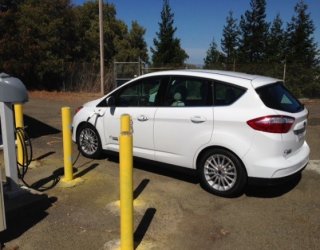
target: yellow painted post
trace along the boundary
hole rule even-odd
[[[63,180],[65,181],[69,181],[73,180],[72,156],[72,147],[71,126],[71,111],[70,107],[62,107],[61,111],[62,113],[62,124],[63,140],[64,160],[64,176]]]
[[[121,250],[134,250],[133,229],[133,142],[131,124],[131,117],[127,114],[121,115],[121,123],[120,146],[120,207],[121,227],[120,225],[121,233]]]
[[[20,128],[24,129],[23,111],[23,107],[22,104],[15,104],[14,106],[15,120],[15,124],[16,128]],[[24,136],[23,132],[22,134],[22,138],[21,138],[17,136],[17,160],[20,165],[24,164],[23,161],[23,146],[22,146],[24,142],[23,142],[19,139],[22,139]]]
[[[126,133],[132,132],[131,125],[131,119],[130,115],[126,114],[123,114],[121,117],[121,126],[120,131]]]

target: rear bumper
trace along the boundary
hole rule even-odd
[[[271,158],[263,159],[258,159],[247,164],[245,163],[247,167],[248,177],[251,178],[268,178],[275,179],[290,176],[302,170],[307,164],[309,160],[310,149],[307,143],[304,142],[303,146],[296,152],[291,156],[287,158],[280,156]]]
[[[275,186],[280,185],[291,182],[297,180],[299,180],[301,177],[301,172],[304,170],[307,165],[307,163],[304,167],[297,172],[291,175],[279,178],[263,178],[249,177],[248,180],[248,184],[254,186]]]

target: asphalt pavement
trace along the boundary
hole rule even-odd
[[[208,193],[202,189],[194,172],[180,168],[138,160],[134,161],[134,237],[136,249],[301,249],[320,249],[320,198],[319,194],[320,184],[320,106],[318,101],[305,103],[310,110],[307,140],[311,148],[311,162],[304,171],[289,182],[278,186],[268,187],[249,186],[242,196],[231,199],[221,198]],[[28,127],[28,133],[32,139],[33,153],[33,161],[25,178],[27,184],[38,190],[25,199],[34,199],[30,203],[24,200],[10,201],[6,200],[8,229],[0,234],[4,249],[48,250],[61,249],[115,249],[119,246],[120,230],[119,203],[119,169],[117,156],[109,155],[99,160],[90,160],[78,155],[77,148],[73,147],[74,175],[81,181],[73,187],[66,187],[60,183],[63,173],[62,143],[61,136],[61,106],[69,106],[74,110],[85,98],[70,98],[60,99],[48,96],[44,97],[31,95],[30,101],[25,106],[25,123]],[[0,151],[0,163],[3,172],[3,157]]]

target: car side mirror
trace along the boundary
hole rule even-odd
[[[115,97],[113,96],[111,96],[106,99],[107,106],[112,107],[114,107],[116,102],[115,99]]]

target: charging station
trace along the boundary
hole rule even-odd
[[[12,77],[4,73],[0,73],[0,107],[1,127],[3,146],[3,150],[5,167],[6,179],[8,191],[14,193],[19,191],[18,179],[17,162],[15,140],[15,130],[13,109],[13,105],[19,103],[24,103],[28,101],[28,96],[26,88],[22,82],[19,79]],[[1,183],[0,188],[0,232],[6,229],[5,215],[3,195],[3,189],[1,171],[0,172],[0,179]]]

